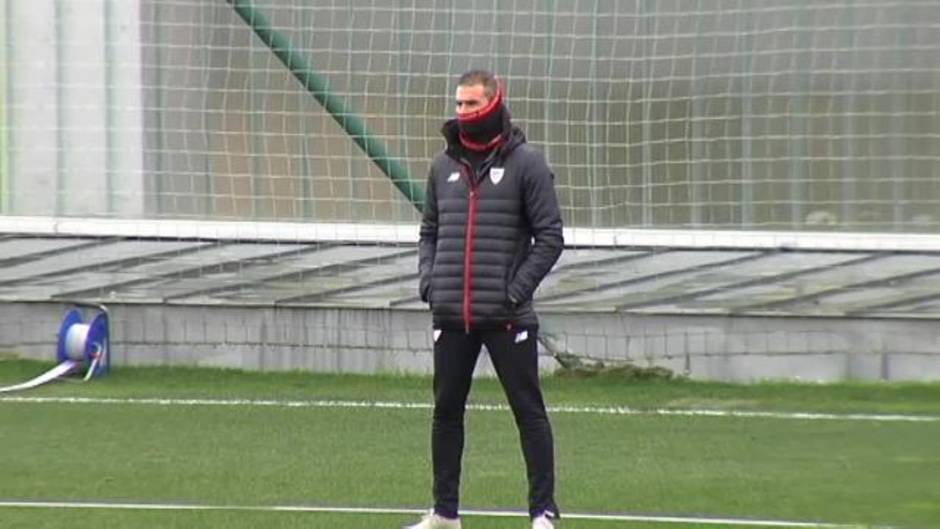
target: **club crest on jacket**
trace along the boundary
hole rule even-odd
[[[491,180],[494,185],[498,185],[503,178],[504,174],[504,168],[491,168],[489,174]]]

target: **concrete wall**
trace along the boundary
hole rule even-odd
[[[609,361],[628,361],[641,366],[661,366],[696,379],[743,382],[776,379],[828,382],[846,380],[940,380],[940,330],[934,321],[806,318],[783,319],[712,317],[645,316],[625,314],[555,314],[543,314],[543,332],[549,332],[569,351]],[[432,366],[430,317],[423,311],[316,308],[272,308],[194,306],[112,305],[113,365],[174,365],[232,367],[253,370],[303,370],[345,373],[430,372]],[[47,303],[7,303],[0,306],[0,350],[24,357],[54,360],[56,335],[65,306]],[[544,350],[541,365],[546,372],[558,366]],[[492,367],[484,357],[477,373],[491,377]]]
[[[69,2],[39,0],[7,2],[4,15],[5,79],[6,122],[0,124],[7,136],[7,163],[3,193],[6,203],[3,211],[16,215],[144,217],[143,136],[139,4],[122,0],[85,0]]]

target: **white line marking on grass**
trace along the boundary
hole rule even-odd
[[[177,503],[148,503],[49,501],[10,501],[0,501],[0,508],[72,509],[135,510],[179,511],[231,511],[360,514],[411,515],[422,514],[428,511],[420,509],[379,507],[348,507],[326,506],[284,505],[261,506],[241,505],[208,505]],[[565,513],[563,519],[598,521],[636,522],[766,527],[845,529],[859,526],[853,525],[818,522],[719,517],[704,517],[677,515],[613,514],[584,513]],[[462,510],[461,514],[467,516],[490,517],[527,517],[528,513],[520,511],[480,510]]]
[[[300,408],[353,408],[376,409],[426,410],[434,409],[432,403],[387,401],[306,400],[224,399],[137,398],[77,397],[11,397],[0,397],[0,402],[30,403],[182,406],[263,407]],[[940,422],[940,416],[922,415],[885,414],[786,412],[691,409],[642,409],[623,406],[561,406],[548,406],[548,412],[561,413],[603,415],[617,415],[754,418],[807,420],[873,421],[882,422]],[[509,406],[501,404],[469,404],[468,409],[483,411],[510,411]]]

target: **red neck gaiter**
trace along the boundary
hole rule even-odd
[[[457,117],[460,142],[466,149],[477,152],[486,152],[500,145],[505,139],[504,132],[506,118],[509,112],[503,104],[502,90],[500,88],[492,100],[484,107],[476,112]]]

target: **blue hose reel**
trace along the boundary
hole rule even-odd
[[[59,365],[36,377],[23,383],[0,387],[0,394],[31,389],[66,376],[78,373],[85,369],[84,381],[108,373],[110,369],[110,335],[109,314],[106,307],[102,305],[77,302],[73,305],[94,308],[98,312],[86,323],[82,311],[76,307],[68,310],[59,329],[56,354]]]
[[[84,321],[82,309],[76,308],[69,309],[64,316],[58,335],[57,359],[60,364],[68,361],[77,362],[87,366],[86,380],[110,372],[110,334],[109,315],[107,309],[101,305],[81,304],[98,310],[89,321]]]

